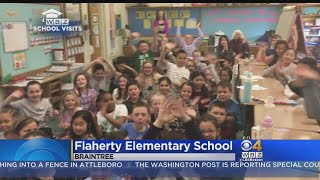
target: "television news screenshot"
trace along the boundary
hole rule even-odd
[[[262,180],[266,179],[281,180],[300,180],[319,179],[320,143],[320,3],[123,3],[41,3],[29,2],[25,3],[2,3],[0,7],[0,42],[0,77],[0,180]]]

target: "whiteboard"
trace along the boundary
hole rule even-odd
[[[296,16],[295,9],[292,9],[288,10],[284,9],[279,18],[279,21],[277,26],[276,31],[275,33],[281,35],[281,36],[284,40],[288,40],[291,32],[291,28],[293,24],[296,19]]]
[[[2,25],[3,32],[4,46],[5,52],[11,52],[21,50],[28,49],[28,45],[27,28],[26,22],[2,22],[1,27]]]

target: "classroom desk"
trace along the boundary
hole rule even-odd
[[[270,115],[274,122],[274,130],[273,139],[320,139],[320,134],[313,132],[302,131],[305,130],[319,130],[320,128],[316,120],[308,118],[302,106],[278,105],[276,105],[275,108],[269,109],[262,104],[255,103],[251,103],[242,103],[243,111],[243,116],[245,120],[245,136],[251,136],[251,127],[254,125],[260,125],[261,121],[265,115]],[[272,96],[273,98],[286,100],[288,99],[284,94],[284,88],[280,82],[273,77],[265,77],[264,79],[252,82],[255,84],[265,87],[269,89],[258,91],[252,91],[252,96],[261,99],[265,99],[269,96]],[[246,65],[240,64],[240,76],[245,71],[249,69],[253,72],[254,75],[261,75],[261,72],[268,66],[264,66],[252,64]],[[243,93],[243,90],[240,90],[240,100]]]

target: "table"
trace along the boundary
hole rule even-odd
[[[276,105],[275,108],[271,109],[266,108],[263,104],[254,103],[253,101],[249,103],[242,103],[241,105],[243,110],[242,111],[245,122],[244,121],[245,126],[244,133],[246,137],[251,136],[251,127],[254,125],[260,125],[261,122],[265,115],[270,115],[274,122],[274,130],[273,139],[320,139],[320,134],[315,132],[307,132],[310,131],[315,131],[320,130],[320,128],[316,120],[308,118],[305,112],[303,107],[299,106],[293,107],[289,105]],[[265,87],[269,89],[258,91],[253,91],[251,96],[261,99],[265,99],[269,96],[279,99],[288,99],[284,94],[284,88],[280,82],[273,77],[264,77],[264,79],[252,82],[255,84]],[[240,75],[243,75],[243,72],[249,70],[255,75],[261,75],[262,71],[268,66],[252,63],[248,65],[241,64],[239,69]],[[239,95],[241,100],[241,95],[243,94],[243,90],[240,90]],[[241,79],[238,83],[241,84]]]
[[[309,132],[319,130],[320,128],[316,120],[308,118],[302,106],[297,106],[293,107],[289,105],[276,105],[275,108],[271,109],[266,108],[263,104],[251,103],[242,104],[244,115],[247,118],[245,124],[246,125],[245,130],[246,135],[251,136],[251,127],[254,125],[261,125],[261,121],[265,115],[269,115],[272,117],[274,125],[273,138],[277,140],[286,139],[296,139],[303,140],[316,139],[320,139],[320,134],[315,132]],[[264,79],[253,82],[253,84],[257,84],[264,87],[269,88],[261,91],[253,91],[252,95],[257,98],[264,99],[269,96],[273,96],[275,98],[288,99],[284,94],[284,88],[279,81],[278,81],[273,77],[265,77]],[[268,66],[253,64],[246,65],[240,64],[240,76],[245,71],[249,70],[253,72],[253,75],[261,75],[262,71]],[[264,180],[268,179],[277,180],[304,180],[319,179],[317,178],[265,178],[254,177],[250,178],[245,178],[245,180]],[[240,90],[240,96],[243,94],[242,90]]]

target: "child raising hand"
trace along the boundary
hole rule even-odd
[[[195,40],[193,40],[193,36],[190,34],[186,34],[184,40],[181,36],[181,31],[180,26],[178,26],[176,36],[177,41],[179,45],[179,48],[183,50],[187,53],[187,57],[192,57],[192,53],[198,48],[199,48],[204,37],[203,33],[200,27],[200,21],[197,26],[197,30],[199,34],[199,38],[198,36]]]

